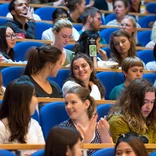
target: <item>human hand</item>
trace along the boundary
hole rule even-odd
[[[107,61],[108,61],[108,59],[106,51],[105,51],[101,49],[99,49],[98,52],[100,55],[102,59],[102,60]]]
[[[109,134],[109,126],[110,128],[109,124],[105,118],[101,118],[98,123],[97,125],[97,129],[100,135],[101,139],[103,143],[113,143],[111,136]]]
[[[33,15],[33,11],[31,7],[28,7],[28,9],[27,14],[20,14],[20,16],[22,16],[28,19],[28,22],[31,18],[33,20],[34,19]]]
[[[83,134],[84,139],[84,143],[90,143],[92,140],[94,136],[96,127],[97,119],[98,115],[93,115],[90,121],[88,126],[87,127],[87,128],[82,127],[79,123],[77,126],[77,127],[80,133]]]

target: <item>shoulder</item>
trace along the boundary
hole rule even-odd
[[[72,127],[70,126],[74,123],[70,120],[68,120],[61,122],[59,125],[59,127]]]
[[[52,33],[52,28],[46,29],[45,31],[43,31],[43,34],[47,34],[47,35],[50,35]],[[49,33],[50,33],[50,34]]]
[[[108,121],[110,125],[118,124],[127,123],[121,115],[113,115]]]
[[[116,19],[115,19],[111,21],[106,24],[106,25],[115,26],[119,26],[119,24]]]
[[[26,75],[22,75],[20,78],[21,80],[28,81],[32,82],[30,76]]]
[[[148,62],[146,65],[146,69],[149,70],[156,70],[156,61],[150,61],[152,62]]]

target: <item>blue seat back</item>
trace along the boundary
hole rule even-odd
[[[65,105],[64,102],[52,102],[47,104],[42,107],[41,106],[40,113],[40,119],[41,125],[43,132],[45,140],[51,128],[55,126],[56,125],[57,125],[66,120],[69,118],[67,114],[65,109]]]
[[[41,20],[45,20],[52,21],[52,15],[56,8],[54,7],[41,7],[43,8],[39,8],[34,11],[34,13],[40,16]]]
[[[98,150],[91,155],[93,156],[114,156],[114,148],[106,148]]]
[[[108,115],[108,114],[110,110],[110,108],[115,104],[102,104],[97,106],[98,120],[101,118],[102,118],[107,115]]]
[[[67,44],[64,48],[72,51],[74,47],[75,44]]]
[[[0,149],[0,156],[17,156],[11,152],[7,150]]]
[[[115,19],[116,19],[116,15],[114,13],[106,15],[105,20],[105,24],[106,24]]]
[[[144,17],[140,17],[138,21],[139,25],[143,28],[148,28],[150,23],[150,22],[154,22],[156,20],[156,16],[142,16]]]
[[[146,6],[147,11],[150,13],[151,13],[155,14],[156,12],[156,2],[149,2],[145,4]]]
[[[124,74],[123,76],[122,72],[100,72],[96,74],[98,78],[106,89],[106,93],[105,98],[107,100],[109,99],[109,95],[111,91],[114,87],[123,83],[124,81]]]
[[[8,20],[7,18],[0,18],[0,26],[5,24]]]
[[[156,73],[144,73],[143,76],[143,78],[149,81],[150,81],[153,85],[156,79]]]
[[[149,156],[156,156],[156,151],[154,151],[150,153]]]
[[[69,75],[69,69],[60,69],[58,72],[57,76],[55,77],[48,77],[48,79],[54,81],[62,88],[63,85],[66,80],[68,79]]]
[[[146,64],[151,61],[152,61],[156,60],[154,59],[153,50],[142,50],[137,52],[137,56]]]
[[[53,25],[51,23],[41,22],[37,21],[36,24],[36,39],[41,40],[42,38],[42,33],[46,30],[52,27]],[[48,12],[44,13],[46,16],[47,13]]]
[[[0,4],[0,16],[6,16],[7,14],[8,12],[9,14],[9,10],[8,6],[9,8],[9,3],[4,4],[6,3],[2,4]]]
[[[139,42],[142,46],[146,46],[147,43],[151,41],[150,37],[151,39],[151,30],[143,30],[145,31],[140,31],[137,33],[137,37]]]
[[[82,28],[82,24],[77,23],[79,24],[75,23],[73,23],[73,27],[79,32]]]
[[[44,156],[44,150],[43,149],[41,150],[34,152],[36,153],[31,154],[31,156]]]
[[[5,87],[12,81],[20,77],[24,71],[25,67],[23,66],[19,66],[15,67],[17,66],[11,66],[13,67],[8,67],[4,68],[1,70],[3,82],[3,86],[5,86]]]
[[[119,30],[119,28],[104,28],[106,29],[102,29],[100,32],[100,36],[102,36],[105,40],[107,45],[108,44],[109,44],[110,37],[111,33],[117,30]]]
[[[27,60],[27,54],[29,53],[27,53],[30,48],[34,46],[36,47],[40,47],[41,45],[45,45],[43,43],[39,42],[35,42],[27,41],[29,42],[26,41],[24,42],[20,42],[15,45],[14,49],[15,55],[14,53],[15,56],[14,57],[16,61],[22,61]]]

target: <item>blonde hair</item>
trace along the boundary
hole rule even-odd
[[[59,19],[61,20],[57,20],[53,27],[53,31],[59,32],[62,28],[71,28],[72,30],[72,24],[69,20],[65,19]]]
[[[136,30],[132,33],[132,36],[131,36],[134,41],[135,45],[136,44],[138,43],[137,34],[137,23],[134,17],[127,15],[122,19],[127,19],[131,21],[133,25],[133,26]]]
[[[156,43],[156,21],[155,21],[152,28],[151,36],[151,40]]]

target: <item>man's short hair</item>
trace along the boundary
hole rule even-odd
[[[100,10],[94,7],[87,7],[84,11],[82,15],[82,20],[83,26],[85,23],[86,25],[87,19],[89,15],[93,17],[97,14],[95,13],[100,13],[101,14]]]
[[[15,10],[15,4],[16,0],[12,0],[9,5],[9,12],[11,13],[12,10]]]

